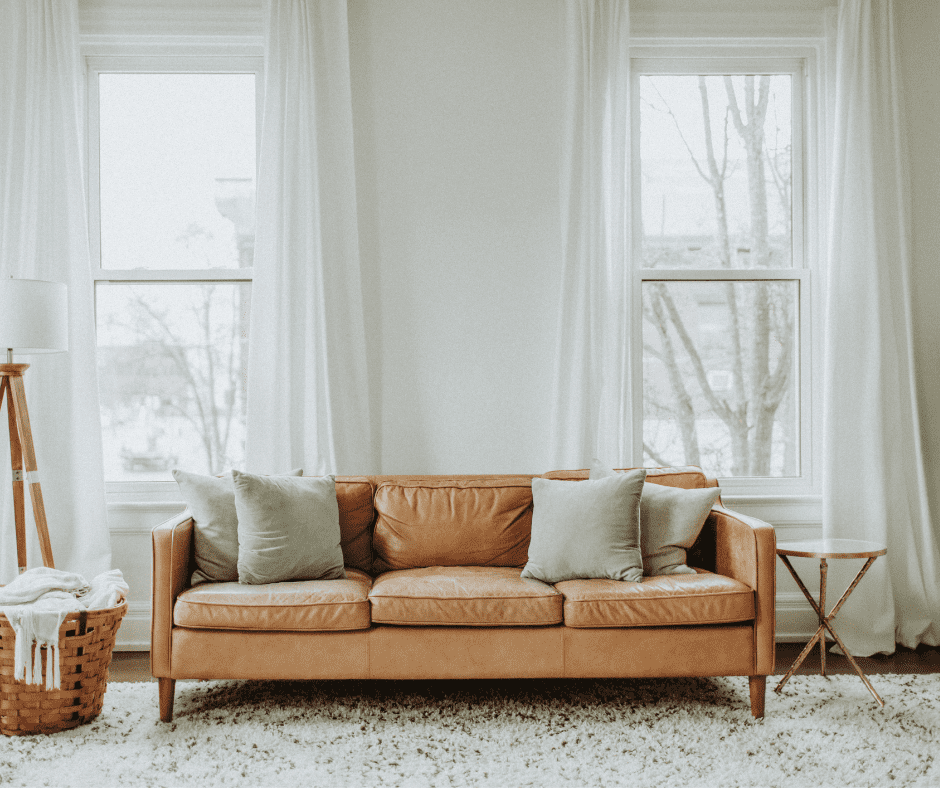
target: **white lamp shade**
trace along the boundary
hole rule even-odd
[[[22,354],[42,352],[59,352],[68,350],[68,302],[66,285],[62,283],[29,279],[0,279],[0,349],[11,349]]]

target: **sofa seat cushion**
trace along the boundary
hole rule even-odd
[[[560,582],[554,586],[564,597],[564,621],[567,626],[578,628],[606,628],[720,624],[752,620],[755,615],[754,591],[743,583],[728,577],[697,569],[696,574],[644,577],[642,582],[636,583],[604,579],[583,579]]]
[[[545,626],[559,624],[562,620],[562,595],[551,586],[538,580],[520,577],[521,567],[436,567],[390,571],[377,577],[370,592],[373,622],[385,624],[432,626]]]
[[[183,591],[176,600],[173,616],[175,626],[197,629],[216,629],[262,631],[334,631],[368,629],[371,625],[369,593],[372,582],[368,574],[347,566],[345,579],[290,581],[259,585],[248,585],[232,582],[201,584]]]

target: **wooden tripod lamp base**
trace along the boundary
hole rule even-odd
[[[19,571],[25,571],[27,562],[24,485],[28,483],[34,520],[38,534],[43,564],[54,569],[53,559],[26,401],[23,374],[30,365],[14,363],[14,352],[27,354],[66,352],[69,333],[67,288],[66,284],[36,279],[17,279],[12,277],[0,280],[0,349],[6,348],[6,364],[0,364],[0,407],[5,399],[7,404],[12,467],[17,552]]]
[[[54,568],[53,556],[49,537],[26,400],[23,374],[30,364],[0,364],[0,408],[6,397],[9,426],[15,523],[18,567],[21,574],[27,568],[24,484],[28,484],[33,514],[38,535],[43,563],[47,567]]]

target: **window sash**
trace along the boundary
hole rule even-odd
[[[797,359],[795,365],[798,397],[796,401],[800,475],[795,477],[729,477],[720,479],[721,487],[736,494],[751,495],[767,492],[778,494],[796,490],[805,491],[806,485],[815,478],[813,443],[813,407],[810,393],[812,377],[812,323],[811,294],[813,287],[813,276],[809,269],[695,269],[689,270],[639,269],[634,272],[632,287],[632,321],[631,332],[634,339],[630,347],[632,378],[632,409],[634,443],[633,447],[634,465],[642,465],[643,447],[644,394],[643,389],[643,329],[642,288],[644,282],[736,282],[793,281],[798,283],[796,330]]]
[[[147,282],[182,283],[243,282],[251,282],[253,278],[253,268],[248,266],[243,268],[207,269],[103,269],[94,276],[95,281],[111,284],[120,283]]]
[[[256,163],[260,154],[260,135],[263,105],[263,58],[246,56],[142,55],[138,56],[116,55],[89,55],[85,57],[86,75],[86,153],[87,171],[89,242],[92,260],[92,276],[95,281],[118,281],[117,274],[124,275],[123,281],[151,278],[160,281],[167,277],[175,281],[190,278],[188,274],[199,273],[205,277],[200,281],[226,280],[226,271],[238,271],[243,278],[251,269],[222,268],[205,271],[178,271],[171,269],[147,269],[147,273],[156,274],[152,277],[142,275],[143,269],[104,269],[101,264],[100,147],[100,118],[99,75],[110,73],[133,74],[175,73],[255,74],[255,93]]]
[[[640,77],[648,75],[696,75],[789,74],[791,78],[791,264],[795,269],[806,266],[804,137],[806,133],[806,101],[804,87],[806,67],[802,58],[783,58],[718,57],[710,58],[646,57],[631,59],[632,95],[631,144],[634,167],[632,173],[633,212],[632,217],[633,245],[633,263],[635,267],[641,264],[643,251],[642,200],[640,132]]]

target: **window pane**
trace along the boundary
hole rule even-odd
[[[99,377],[105,454],[105,478],[109,480],[171,480],[170,470],[177,465],[193,472],[216,473],[244,463],[245,391],[250,286],[246,284],[98,284],[96,291]]]
[[[251,266],[254,246],[255,110],[255,78],[253,74],[110,74],[99,75],[101,264],[103,268],[191,269]]]
[[[778,268],[791,266],[791,75],[654,75],[640,77],[640,115],[642,242],[642,266],[649,268]]]
[[[799,476],[798,390],[796,373],[798,281],[735,282],[691,281],[642,283],[643,309],[644,464],[660,465],[697,465],[718,476]]]

